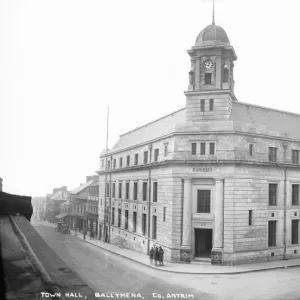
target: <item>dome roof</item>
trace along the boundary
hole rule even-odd
[[[225,31],[222,27],[212,24],[203,29],[199,34],[196,40],[196,46],[199,46],[213,44],[219,43],[217,44],[228,44],[230,43],[227,35]]]

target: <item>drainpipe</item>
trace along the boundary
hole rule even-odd
[[[287,172],[286,157],[286,153],[287,145],[285,144],[283,144],[284,150],[284,161],[285,165],[284,174],[285,177],[284,182],[284,254],[283,259],[286,260],[287,260],[286,249],[286,216],[287,210],[286,212],[287,204]]]
[[[149,255],[150,247],[150,221],[151,203],[151,166],[152,148],[152,144],[150,144],[149,147],[149,154],[150,152],[149,159],[149,179],[148,177],[149,185],[149,195],[148,200],[149,198],[148,209],[148,240],[147,251],[147,255]]]

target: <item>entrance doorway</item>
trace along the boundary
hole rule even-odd
[[[196,228],[195,231],[195,257],[202,257],[209,258],[211,257],[212,243],[212,229],[202,229]]]

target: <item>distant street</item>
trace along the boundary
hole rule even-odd
[[[300,300],[300,268],[294,268],[278,270],[237,275],[188,275],[163,272],[143,266],[130,260],[127,260],[88,243],[83,240],[71,235],[63,235],[54,231],[53,227],[40,224],[36,225],[33,220],[32,223],[40,234],[55,251],[95,292],[104,293],[140,293],[146,299],[155,299],[159,294],[166,299],[168,294],[175,294],[194,295],[194,299],[205,300],[213,300],[217,299],[234,300],[248,299],[263,300],[267,299],[278,300]]]

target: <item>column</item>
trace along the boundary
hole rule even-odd
[[[214,204],[215,210],[214,208],[215,215],[213,241],[213,249],[219,249],[223,248],[223,221],[224,223],[223,216],[223,208],[224,204],[223,189],[223,179],[216,179],[215,182],[215,199]]]
[[[191,217],[192,213],[191,209],[192,205],[192,191],[191,193],[192,188],[191,179],[185,179],[184,182],[184,193],[183,214],[183,224],[182,241],[182,245],[180,249],[180,262],[185,263],[189,263],[191,260],[191,230],[192,226],[191,225],[192,219]]]
[[[191,246],[191,198],[192,198],[191,191],[191,179],[185,179],[184,182],[184,196],[183,215],[183,232],[182,245],[185,246]]]

